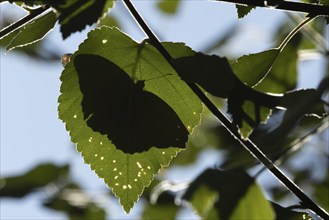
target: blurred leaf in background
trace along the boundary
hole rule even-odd
[[[69,169],[68,165],[59,166],[52,164],[40,164],[35,167],[26,173],[18,176],[1,177],[0,182],[1,182],[0,195],[2,197],[18,197],[16,198],[22,197],[53,182],[60,181],[68,176]]]

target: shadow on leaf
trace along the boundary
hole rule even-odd
[[[82,107],[84,118],[89,126],[95,131],[107,136],[117,148],[127,153],[133,153],[147,151],[152,147],[163,148],[173,147],[184,148],[188,137],[188,132],[184,125],[174,110],[164,101],[153,93],[144,90],[144,81],[140,80],[135,83],[125,71],[112,62],[98,55],[83,54],[76,56],[74,63],[79,79],[80,89],[83,94]]]

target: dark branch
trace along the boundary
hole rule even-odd
[[[288,11],[301,12],[307,13],[313,16],[320,15],[325,16],[329,16],[329,6],[323,5],[314,4],[298,2],[284,1],[280,1],[276,0],[276,1],[271,0],[267,1],[261,0],[217,0],[215,1],[220,1],[233,3],[246,5],[253,6],[284,10]]]
[[[25,24],[31,21],[38,16],[44,12],[48,9],[49,9],[49,6],[44,6],[40,7],[31,11],[31,13],[22,18],[16,22],[4,28],[0,31],[0,39],[13,31],[19,28]]]
[[[242,146],[246,149],[259,161],[272,172],[273,175],[279,180],[292,192],[301,200],[301,204],[305,207],[313,211],[324,219],[328,219],[329,215],[321,208],[316,204],[292,181],[273,164],[259,149],[253,142],[248,139],[247,140],[243,140],[238,132],[236,128],[226,117],[206,96],[199,88],[196,84],[187,82],[188,85],[193,91],[207,107],[219,120],[226,129],[240,142]],[[176,70],[173,59],[166,49],[165,49],[156,36],[149,27],[129,0],[122,0],[125,4],[129,11],[146,34],[149,38],[152,45],[159,51],[172,67]]]

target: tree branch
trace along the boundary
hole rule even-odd
[[[262,0],[247,0],[249,1],[243,0],[217,0],[215,1],[220,1],[233,3],[252,6],[262,7],[274,9],[287,10],[285,11],[301,12],[308,13],[313,16],[319,15],[324,16],[329,16],[329,6],[323,5],[314,4],[298,2],[285,1],[275,0],[270,0],[266,1]]]
[[[49,6],[45,5],[46,6],[42,6],[33,10],[27,15],[14,23],[4,28],[0,31],[0,39],[2,38],[13,31],[19,28],[25,24],[31,21],[38,16],[44,12],[48,9],[49,9]]]
[[[292,181],[273,164],[258,148],[253,142],[248,139],[247,140],[243,140],[238,132],[236,128],[216,106],[212,103],[195,83],[186,82],[192,90],[208,108],[219,120],[226,129],[230,132],[232,136],[240,142],[242,146],[246,149],[259,161],[266,167],[267,167],[274,176],[279,180],[292,192],[300,199],[303,206],[312,210],[318,215],[325,219],[329,219],[329,215],[320,207],[316,204]],[[162,55],[172,67],[176,70],[173,59],[166,49],[165,49],[156,36],[148,26],[141,16],[130,1],[131,0],[122,0],[130,13],[131,13],[135,20],[149,38],[151,43]]]

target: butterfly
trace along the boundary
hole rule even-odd
[[[117,65],[109,60],[101,56],[92,54],[78,54],[74,60],[74,64],[79,80],[80,89],[83,95],[83,98],[81,103],[84,119],[89,127],[95,131],[107,136],[110,141],[119,149],[126,153],[132,153],[148,151],[151,147],[164,148],[173,147],[184,148],[188,138],[188,131],[174,110],[163,100],[153,93],[145,90],[145,80],[133,81],[127,73]]]

